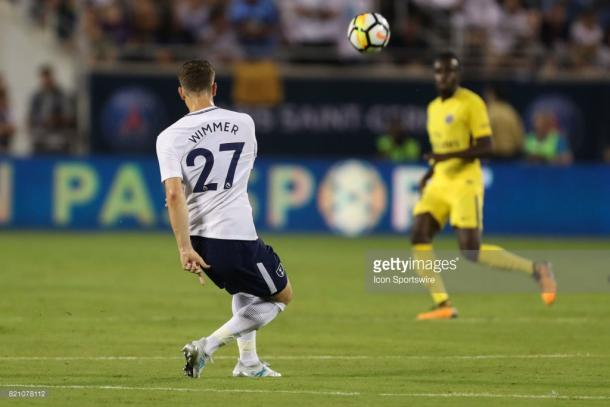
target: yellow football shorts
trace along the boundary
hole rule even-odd
[[[442,229],[449,218],[452,227],[463,228],[475,228],[482,229],[483,187],[482,183],[471,181],[473,180],[452,179],[450,180],[433,176],[429,181],[425,188],[421,197],[414,208],[413,212],[415,216],[425,213],[430,213],[440,225]]]

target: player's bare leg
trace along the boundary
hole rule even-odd
[[[432,241],[434,237],[440,230],[440,226],[430,213],[423,213],[415,217],[411,240],[413,251],[413,257],[417,259],[434,259],[434,254],[432,247]],[[418,313],[417,320],[443,319],[449,319],[457,317],[457,310],[452,306],[440,276],[432,270],[422,269],[418,269],[417,272],[420,276],[433,278],[434,283],[427,286],[435,303],[434,309],[428,312]]]
[[[498,246],[481,244],[481,231],[477,228],[463,229],[456,229],[460,249],[466,259],[495,268],[512,271],[521,271],[531,276],[537,281],[541,291],[541,298],[546,305],[550,305],[555,301],[557,288],[554,276],[551,270],[550,262],[535,262],[507,251]]]
[[[467,259],[474,262],[478,261],[479,257],[479,253],[481,246],[481,234],[480,229],[476,228],[455,228],[458,240],[458,245],[461,251],[463,256]]]
[[[556,281],[549,262],[543,261],[541,262],[536,262],[534,265],[534,270],[533,275],[534,279],[538,282],[541,292],[541,296],[543,301],[546,305],[552,305],[555,301],[556,297],[557,287]]]
[[[293,292],[290,281],[288,281],[286,287],[280,292],[271,297],[271,300],[275,302],[279,302],[285,304],[283,305],[288,305],[292,300],[293,296]]]

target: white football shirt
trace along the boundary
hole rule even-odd
[[[248,179],[254,163],[257,151],[254,122],[249,115],[212,106],[188,114],[163,131],[157,138],[156,149],[159,162],[162,182],[170,178],[177,177],[182,179],[189,213],[190,229],[191,235],[220,239],[239,240],[256,240],[257,236],[253,221],[252,210],[247,193]]]

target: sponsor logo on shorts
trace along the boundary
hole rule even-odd
[[[283,277],[285,276],[285,272],[282,264],[280,263],[277,269],[276,268],[276,273],[279,277]]]

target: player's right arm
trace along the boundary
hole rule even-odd
[[[202,268],[210,268],[205,262],[196,252],[193,248],[190,239],[188,210],[187,206],[181,178],[175,177],[164,180],[164,183],[169,217],[171,225],[178,247],[181,263],[184,269],[188,271],[199,275],[200,281],[204,285]]]
[[[201,283],[204,284],[202,268],[210,268],[203,259],[195,252],[190,241],[188,209],[186,203],[186,199],[182,182],[182,173],[180,157],[175,150],[172,144],[172,136],[165,132],[158,137],[156,147],[162,181],[164,185],[166,196],[166,203],[168,210],[171,225],[178,247],[181,263],[183,268],[188,271],[198,275]]]

